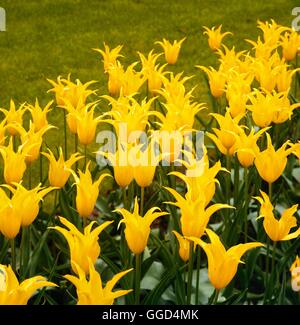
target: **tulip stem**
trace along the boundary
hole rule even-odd
[[[188,274],[187,291],[187,304],[190,305],[191,303],[192,284],[193,272],[193,249],[194,247],[193,242],[190,242],[189,253]]]
[[[142,217],[144,214],[144,210],[143,212],[144,208],[144,187],[141,187],[141,194],[140,209],[140,213]]]
[[[275,240],[273,243],[272,259],[272,266],[271,271],[272,275],[275,269],[274,266],[275,268],[275,256],[276,246],[277,242]]]
[[[76,154],[78,151],[78,135],[76,132],[75,137],[75,146],[74,148]],[[78,162],[77,160],[75,164],[76,172],[78,171]],[[64,158],[67,159],[67,157]]]
[[[270,202],[272,202],[272,183],[268,183],[268,187],[269,195]]]
[[[64,152],[65,150],[64,154],[66,160],[67,158],[67,128],[66,115],[66,111],[64,110],[63,109],[64,113]]]
[[[140,301],[140,287],[141,269],[141,260],[142,254],[136,254],[135,257],[135,305],[139,305]]]
[[[13,238],[14,239],[10,239],[11,251],[11,265],[14,272],[16,273],[16,258],[15,243],[15,239]]]
[[[297,83],[298,85],[297,74],[298,73],[297,70],[295,74],[295,78],[294,81],[295,79],[294,90],[294,96],[297,100]],[[297,52],[295,59],[295,69],[297,69],[298,63],[298,54]]]
[[[124,209],[128,209],[127,204],[127,198],[126,187],[125,187],[121,190],[123,190],[123,205]]]
[[[84,158],[85,156],[84,163],[84,169],[86,169],[87,163],[87,145],[84,145]]]
[[[215,289],[214,294],[213,300],[212,301],[212,305],[216,305],[217,304],[220,291],[221,290]]]
[[[40,183],[44,182],[43,181],[43,159],[42,161],[43,157],[40,153],[39,162],[40,171],[39,169],[40,173]],[[41,152],[42,150],[42,144],[41,146]]]
[[[82,220],[83,218],[83,231],[87,225],[87,218],[83,217]]]
[[[248,231],[248,199],[249,195],[248,190],[248,169],[246,168],[244,168],[244,184],[245,190],[244,194],[245,206],[245,218],[244,223],[245,221],[244,228],[245,243],[247,243]]]
[[[268,283],[269,265],[269,260],[270,242],[268,237],[267,241],[267,245],[266,260],[266,285],[265,283],[266,287]]]
[[[196,278],[196,287],[195,304],[198,305],[199,303],[199,288],[200,276],[201,258],[201,250],[199,246],[197,250],[196,268],[197,269]]]

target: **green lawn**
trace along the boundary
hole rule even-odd
[[[124,63],[130,63],[138,59],[137,50],[146,53],[154,47],[154,42],[163,38],[178,39],[186,37],[178,63],[172,70],[179,72],[184,70],[188,74],[196,74],[190,84],[199,84],[195,95],[201,100],[206,100],[207,89],[203,81],[203,77],[199,70],[194,68],[195,64],[207,65],[216,63],[216,59],[208,47],[206,38],[203,34],[202,25],[210,26],[223,24],[224,29],[234,33],[234,37],[225,38],[229,46],[235,45],[239,49],[250,48],[243,40],[247,38],[256,38],[258,31],[256,27],[257,19],[266,20],[273,18],[279,23],[290,26],[293,18],[291,11],[297,4],[297,0],[274,0],[270,1],[236,0],[230,1],[170,0],[44,0],[3,0],[0,5],[6,10],[7,20],[7,32],[0,32],[0,107],[7,107],[10,97],[18,103],[25,101],[33,102],[36,96],[44,104],[52,98],[52,94],[46,93],[50,86],[45,78],[55,79],[59,75],[65,76],[70,73],[84,82],[94,79],[98,81],[99,95],[106,93],[106,82],[99,54],[91,48],[102,47],[103,41],[112,46],[124,44],[123,54],[125,55]],[[50,145],[62,143],[63,131],[50,131],[47,141]],[[50,113],[50,121],[62,128],[62,111],[55,110]]]

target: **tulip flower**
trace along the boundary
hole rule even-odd
[[[118,281],[133,269],[126,270],[121,272],[114,275],[112,279],[108,281],[105,287],[103,287],[101,278],[99,273],[95,269],[93,263],[89,260],[89,280],[86,279],[86,275],[84,271],[78,265],[74,265],[77,269],[78,278],[74,276],[70,275],[63,276],[72,283],[76,287],[78,299],[77,301],[77,305],[112,305],[115,299],[125,295],[133,290],[122,290],[112,291]]]
[[[111,65],[108,71],[109,78],[108,79],[108,89],[109,93],[111,96],[115,96],[119,95],[122,87],[123,78],[124,74],[124,70],[122,65],[121,65],[119,61],[117,61],[112,67]]]
[[[41,184],[32,189],[28,190],[19,183],[13,183],[14,187],[9,185],[2,185],[9,189],[13,194],[10,204],[16,214],[21,214],[21,226],[26,227],[33,223],[38,215],[39,211],[39,204],[48,193],[55,189],[55,187],[49,187],[47,188],[41,187]],[[4,223],[6,221],[3,219]]]
[[[78,267],[80,267],[80,270],[86,274],[89,274],[89,261],[93,264],[95,264],[98,257],[99,257],[101,250],[98,241],[100,233],[114,221],[107,221],[100,225],[96,227],[92,230],[92,227],[97,223],[94,221],[89,224],[89,225],[84,228],[84,233],[80,232],[73,224],[63,217],[59,217],[60,222],[67,228],[65,228],[58,226],[52,227],[50,228],[58,231],[64,236],[68,243],[70,251],[71,266],[74,273],[78,274]]]
[[[233,155],[235,148],[236,140],[236,136],[241,132],[241,128],[238,124],[243,116],[239,115],[234,118],[231,117],[228,108],[224,116],[219,114],[210,113],[218,122],[219,128],[212,128],[215,134],[210,133],[206,132],[206,134],[216,145],[221,152],[225,155]]]
[[[220,161],[216,162],[215,166],[209,167],[209,161],[206,148],[204,146],[204,154],[201,160],[197,160],[193,157],[188,157],[189,163],[182,161],[182,163],[187,169],[185,174],[178,172],[171,172],[170,175],[174,175],[178,177],[185,182],[187,187],[187,191],[185,197],[191,200],[191,201],[195,201],[200,198],[205,198],[205,206],[210,202],[213,197],[215,193],[215,184],[219,183],[215,176],[221,171],[227,171],[227,169],[221,167]]]
[[[293,263],[290,268],[291,276],[291,285],[293,290],[297,292],[299,292],[300,290],[300,281],[299,283],[300,277],[300,259],[297,255],[296,258],[294,262]]]
[[[143,188],[149,186],[152,182],[155,174],[156,168],[160,160],[160,155],[155,154],[155,142],[150,142],[145,150],[142,150],[143,145],[138,145],[131,149],[131,152],[129,156],[129,163],[133,168],[133,176],[138,185]]]
[[[37,132],[42,129],[48,126],[47,115],[51,109],[50,108],[53,103],[53,101],[48,102],[48,103],[43,109],[40,105],[37,98],[36,98],[35,105],[28,105],[27,107],[31,114],[34,127],[34,131]]]
[[[252,45],[255,52],[255,58],[261,60],[268,60],[270,57],[272,53],[277,46],[276,44],[266,43],[264,41],[263,42],[259,36],[256,43],[255,41],[246,39],[246,41]]]
[[[117,47],[110,49],[108,45],[105,44],[105,41],[104,44],[104,50],[98,49],[93,49],[101,54],[103,59],[102,61],[104,66],[104,72],[107,73],[111,67],[115,65],[118,58],[123,56],[120,53],[123,47],[123,45],[118,45]]]
[[[297,212],[298,204],[294,205],[290,208],[286,209],[282,214],[279,220],[276,219],[273,213],[274,208],[270,201],[270,197],[260,189],[261,197],[255,197],[256,201],[257,199],[261,205],[260,212],[260,218],[264,218],[263,226],[268,236],[271,240],[275,242],[280,241],[285,241],[290,240],[296,238],[300,235],[300,227],[295,231],[291,233],[291,229],[297,226],[297,220],[295,216],[292,216]]]
[[[7,124],[6,126],[7,122],[5,117],[0,123],[0,146],[2,146],[4,144],[6,136],[5,135],[6,130],[7,128]]]
[[[289,96],[288,91],[284,91],[286,92],[279,93],[274,95],[274,107],[273,122],[276,124],[284,123],[286,121],[291,119],[293,112],[296,108],[300,107],[300,103],[296,103],[291,105],[290,101],[288,97]]]
[[[271,92],[275,89],[276,85],[277,77],[279,73],[279,71],[276,64],[275,68],[274,65],[271,59],[267,60],[256,60],[254,66],[254,71],[256,78],[257,79],[259,83],[261,88],[269,92]]]
[[[186,262],[189,260],[190,250],[190,241],[183,236],[178,233],[179,232],[173,231],[172,231],[173,233],[176,237],[178,241],[179,247],[179,255],[181,259],[185,262]]]
[[[264,39],[265,43],[269,43],[271,45],[275,47],[277,47],[280,37],[281,33],[288,29],[288,28],[282,26],[278,24],[272,19],[271,18],[271,23],[267,21],[265,22],[258,21],[258,28],[262,30],[263,32]]]
[[[194,200],[187,196],[183,197],[175,190],[171,188],[167,187],[166,188],[173,196],[176,200],[176,202],[164,202],[168,204],[174,205],[180,208],[181,214],[180,220],[182,233],[184,237],[194,237],[198,238],[202,237],[204,233],[210,219],[213,214],[217,211],[224,208],[233,208],[232,206],[225,204],[214,204],[206,208],[206,203],[204,198],[200,197]]]
[[[277,77],[277,81],[276,83],[278,92],[282,92],[284,93],[289,91],[291,87],[293,77],[296,72],[300,71],[300,68],[294,69],[288,69],[288,66],[285,64],[283,64],[277,67],[278,71]]]
[[[215,98],[218,98],[222,96],[225,90],[226,78],[226,74],[221,70],[216,70],[212,67],[208,68],[203,66],[195,66],[198,68],[204,71],[207,75],[211,93]]]
[[[208,37],[208,43],[210,48],[214,51],[220,49],[222,42],[223,38],[228,35],[232,35],[232,33],[230,32],[221,33],[222,24],[220,26],[216,28],[214,25],[210,30],[208,27],[204,26],[203,27],[205,30],[204,35],[206,34]]]
[[[19,282],[10,265],[7,266],[0,264],[0,305],[27,305],[28,301],[38,289],[45,287],[56,287],[57,285],[51,282],[48,282],[44,277],[40,276],[35,276],[31,278],[27,279],[20,283]]]
[[[223,50],[218,50],[217,53],[220,57],[219,61],[222,62],[220,66],[219,71],[223,71],[224,75],[229,74],[234,71],[239,72],[241,64],[241,62],[240,57],[243,56],[245,51],[236,52],[234,47],[231,49],[229,49],[224,45],[222,46]]]
[[[192,241],[196,244],[203,248],[207,256],[208,262],[208,276],[213,286],[218,290],[225,288],[231,281],[235,275],[237,271],[239,262],[241,264],[241,257],[249,250],[258,247],[265,246],[261,243],[257,242],[242,244],[237,245],[232,247],[226,251],[226,250],[219,238],[212,230],[206,228],[206,232],[210,240],[209,244],[202,241],[201,239],[193,237],[187,238]]]
[[[266,128],[262,129],[255,133],[255,131],[252,127],[248,136],[242,128],[240,132],[236,137],[236,141],[235,150],[237,154],[238,159],[241,165],[245,168],[247,168],[253,165],[254,161],[255,158],[260,151],[260,150],[257,144],[258,139],[262,136],[264,132],[270,128]]]
[[[18,125],[22,126],[23,122],[23,116],[27,109],[25,103],[21,104],[19,108],[17,110],[14,102],[11,98],[10,102],[10,106],[9,110],[8,110],[1,108],[0,111],[4,113],[8,126],[8,131],[10,135],[14,136],[18,134],[18,130],[10,126],[11,125]]]
[[[114,178],[116,182],[120,187],[124,188],[128,186],[131,182],[133,179],[133,168],[129,163],[129,157],[128,159],[130,145],[128,144],[122,143],[124,144],[119,143],[117,151],[115,153],[109,152],[108,153],[102,152],[96,152],[101,155],[102,155],[109,160],[110,164],[113,166],[114,172]]]
[[[54,80],[47,79],[49,83],[54,87],[48,91],[50,92],[54,92],[56,97],[57,106],[61,106],[65,105],[66,101],[70,102],[73,107],[77,107],[79,102],[85,104],[87,99],[91,94],[95,94],[95,91],[88,89],[89,86],[96,82],[92,81],[82,84],[78,78],[75,83],[70,80],[70,74],[67,79],[61,78],[61,76],[57,77],[57,82],[53,81]]]
[[[291,149],[291,153],[295,155],[300,162],[300,141],[298,141],[298,142],[294,144],[290,144]]]
[[[79,142],[84,145],[86,145],[90,144],[94,140],[96,132],[97,125],[101,122],[101,116],[94,118],[94,112],[96,105],[97,104],[93,104],[90,109],[89,107],[81,113],[83,114],[78,114],[76,115],[77,121],[77,131]]]
[[[270,184],[276,181],[280,177],[284,170],[286,166],[287,162],[287,157],[292,151],[292,149],[285,149],[289,143],[289,141],[286,142],[277,150],[273,147],[272,142],[270,135],[266,132],[267,138],[267,147],[264,151],[257,153],[256,157],[254,162],[257,170],[262,179],[263,179]]]
[[[70,170],[73,164],[83,158],[83,157],[78,154],[79,153],[72,154],[70,158],[69,159],[65,161],[64,157],[63,156],[62,148],[60,146],[59,151],[59,157],[56,161],[56,159],[54,155],[50,149],[48,149],[49,153],[43,153],[41,154],[48,158],[49,162],[49,169],[48,178],[51,186],[59,188],[65,187],[64,186],[68,180],[68,179],[71,174]]]
[[[22,211],[20,208],[20,204],[19,206],[15,204],[13,205],[11,201],[6,194],[2,188],[0,188],[0,198],[1,202],[0,213],[0,231],[6,238],[10,239],[14,239],[18,234],[20,230],[22,221]]]
[[[22,127],[18,127],[21,138],[23,149],[26,153],[26,157],[25,158],[26,162],[31,163],[36,160],[37,160],[40,154],[40,149],[42,145],[43,139],[43,135],[48,131],[51,129],[55,128],[54,126],[50,125],[46,125],[38,131],[34,131],[36,130],[36,126],[30,120],[30,127],[28,131],[27,131]]]
[[[99,186],[105,177],[110,176],[109,174],[101,174],[97,181],[93,182],[91,174],[89,168],[90,162],[86,165],[86,170],[84,173],[79,170],[79,177],[72,171],[71,171],[75,180],[77,190],[76,197],[76,207],[78,212],[80,216],[84,218],[88,218],[92,213],[96,203],[99,193]]]
[[[23,146],[19,146],[16,153],[13,149],[13,144],[12,139],[11,137],[8,146],[4,146],[0,148],[0,152],[2,156],[4,163],[4,179],[6,184],[18,183],[22,180],[24,173],[26,169],[26,165],[25,161],[27,153],[24,150]]]
[[[139,51],[138,53],[142,66],[143,70],[142,68],[143,73],[147,74],[150,70],[151,71],[155,70],[156,64],[157,59],[163,54],[161,53],[157,54],[152,52],[155,51],[152,49],[149,53],[147,57],[141,53]]]
[[[139,207],[138,202],[136,196],[134,204],[134,210],[132,213],[127,210],[123,208],[116,209],[115,211],[121,214],[123,218],[120,222],[119,225],[123,223],[125,224],[125,236],[127,244],[130,250],[135,254],[141,254],[144,250],[147,245],[148,240],[150,233],[150,227],[153,221],[160,217],[169,214],[166,212],[156,212],[160,208],[154,207],[147,211],[143,217],[139,215]]]
[[[286,32],[281,38],[281,40],[280,44],[282,48],[282,54],[283,58],[287,61],[292,61],[296,56],[300,46],[300,37],[298,33],[294,30],[290,30],[290,32]]]
[[[163,48],[165,56],[165,59],[168,64],[174,64],[177,62],[178,58],[182,43],[184,42],[186,38],[184,38],[179,41],[175,40],[172,45],[169,40],[163,39],[163,41],[159,41],[155,43],[158,44]]]

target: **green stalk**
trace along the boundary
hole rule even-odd
[[[75,144],[74,148],[75,152],[73,153],[77,153],[78,151],[78,135],[76,132],[75,137]],[[76,172],[78,171],[78,162],[77,160],[75,164]],[[67,157],[64,158],[67,159]]]
[[[266,263],[266,277],[265,281],[266,281],[265,285],[266,287],[268,283],[269,267],[269,259],[270,245],[270,241],[268,237],[267,242],[267,248]]]
[[[67,125],[66,116],[66,112],[64,109],[64,154],[66,160],[68,155],[67,154]]]
[[[200,276],[201,258],[201,250],[199,246],[197,250],[196,261],[196,287],[195,304],[198,305],[199,303],[199,288]]]
[[[294,91],[294,95],[296,99],[297,97],[297,86],[298,82],[297,77],[298,72],[296,72],[295,74],[295,78]],[[295,69],[297,69],[298,63],[298,54],[296,54],[295,63]]]
[[[40,183],[44,182],[43,181],[43,155],[40,154],[39,157],[39,165],[40,179]],[[43,143],[41,146],[41,150],[42,152]]]
[[[237,206],[238,197],[239,191],[239,162],[237,157],[235,158],[234,167],[234,198],[235,206]]]
[[[87,145],[84,145],[84,171],[86,169],[87,163]]]
[[[272,261],[271,275],[272,273],[273,275],[273,273],[275,270],[275,256],[276,246],[277,242],[275,240],[273,243]]]
[[[136,254],[135,257],[135,305],[139,305],[140,301],[140,287],[141,269],[141,260],[142,254]]]
[[[244,183],[245,189],[244,193],[245,209],[245,214],[244,227],[245,243],[247,243],[248,231],[248,218],[247,220],[248,214],[248,200],[249,196],[248,189],[248,169],[246,168],[244,168]]]
[[[143,216],[144,214],[144,210],[143,212],[144,208],[144,187],[141,187],[141,194],[140,209],[140,215]]]
[[[215,289],[214,293],[213,302],[212,300],[212,305],[216,305],[217,304],[220,291],[221,290]]]
[[[268,183],[268,187],[269,195],[270,202],[272,202],[272,183]]]
[[[191,303],[192,286],[193,270],[193,249],[194,247],[193,242],[190,242],[189,253],[188,271],[188,275],[187,290],[187,305],[190,305]]]
[[[16,273],[16,256],[15,243],[15,239],[13,238],[14,239],[10,239],[11,251],[11,265],[14,272]]]
[[[127,191],[125,186],[122,190],[123,194],[123,205],[124,209],[128,209],[127,206]]]

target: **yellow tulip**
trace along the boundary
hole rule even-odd
[[[0,197],[1,201],[0,214],[0,231],[6,238],[10,239],[14,239],[18,234],[20,230],[22,221],[22,211],[19,206],[13,205],[11,199],[8,198],[6,194],[2,188],[0,188]]]
[[[205,206],[210,202],[213,197],[215,193],[215,184],[218,183],[216,176],[220,171],[227,171],[226,169],[221,167],[220,161],[216,162],[215,166],[209,167],[209,161],[206,148],[204,146],[204,154],[201,160],[197,160],[193,157],[188,157],[189,163],[182,161],[182,163],[186,168],[186,174],[179,172],[171,172],[170,175],[174,175],[178,177],[185,182],[187,187],[187,191],[185,197],[191,200],[191,201],[195,201],[200,198],[205,198]]]
[[[290,32],[286,32],[281,38],[281,40],[280,44],[282,48],[282,54],[283,58],[287,61],[292,61],[296,56],[300,46],[300,35],[294,30],[290,30]]]
[[[4,143],[6,138],[5,133],[8,126],[6,124],[7,122],[5,117],[0,123],[0,145],[1,147]]]
[[[216,28],[214,25],[210,30],[208,27],[204,26],[203,27],[205,30],[204,35],[206,34],[208,37],[208,43],[210,48],[214,51],[220,49],[222,42],[223,38],[227,35],[232,35],[232,33],[230,32],[221,33],[222,24],[220,26]]]
[[[287,27],[284,27],[278,24],[272,19],[271,18],[271,23],[267,21],[265,22],[258,21],[258,28],[262,30],[263,32],[264,39],[265,43],[268,43],[273,46],[276,47],[278,46],[279,39],[282,32],[288,29]]]
[[[134,178],[133,173],[133,168],[129,163],[129,148],[131,148],[131,145],[127,144],[120,144],[119,142],[117,151],[114,153],[109,152],[107,153],[101,152],[97,152],[102,155],[109,160],[110,164],[113,166],[114,172],[114,178],[116,182],[120,187],[124,188],[128,186]]]
[[[272,95],[268,92],[264,95],[260,90],[254,89],[253,93],[249,95],[249,98],[251,102],[251,104],[247,105],[247,109],[251,111],[253,120],[256,125],[262,128],[269,126],[272,123],[274,111],[274,107],[272,105]]]
[[[257,42],[250,40],[247,39],[246,41],[252,45],[253,45],[253,50],[255,50],[255,58],[258,59],[268,60],[270,57],[272,53],[277,46],[275,43],[275,45],[270,43],[271,42],[263,42],[260,37],[258,37]]]
[[[291,148],[286,150],[286,148],[289,143],[289,141],[286,142],[277,150],[273,147],[272,142],[270,135],[266,132],[267,138],[267,147],[264,151],[257,153],[256,157],[254,162],[258,172],[262,179],[269,183],[273,183],[280,177],[284,170],[286,166],[287,162],[287,156],[292,152]]]
[[[268,91],[268,92],[272,92],[275,89],[276,85],[277,77],[279,73],[278,65],[277,64],[274,68],[274,64],[271,59],[267,59],[269,60],[256,60],[254,66],[255,74],[256,78],[259,83],[261,88]]]
[[[48,91],[50,92],[54,92],[56,97],[57,106],[61,106],[65,105],[66,101],[70,102],[73,107],[78,107],[78,103],[81,102],[84,104],[86,103],[86,99],[92,94],[96,92],[87,88],[96,81],[91,81],[84,84],[81,83],[79,79],[76,79],[75,83],[70,80],[70,74],[67,79],[61,78],[60,75],[57,79],[57,82],[53,81],[54,80],[47,79],[49,83],[54,87]]]
[[[165,56],[165,59],[168,64],[174,64],[177,62],[178,58],[182,43],[184,42],[186,38],[184,38],[179,41],[175,40],[173,43],[173,44],[169,41],[165,39],[162,40],[164,41],[159,41],[155,43],[158,44],[163,48]]]
[[[74,276],[70,275],[63,276],[72,283],[76,287],[78,299],[77,302],[78,305],[112,305],[115,299],[125,295],[133,290],[122,290],[112,291],[117,282],[124,276],[132,270],[131,269],[115,274],[111,280],[107,282],[106,286],[103,289],[102,281],[99,273],[95,269],[93,264],[90,260],[89,269],[89,280],[86,279],[86,275],[82,269],[78,265],[74,265],[77,269],[78,278]]]
[[[23,116],[24,114],[27,110],[25,103],[21,104],[19,108],[17,110],[14,102],[11,98],[10,102],[10,106],[9,110],[8,110],[1,108],[0,111],[4,113],[8,126],[8,131],[10,135],[14,136],[18,134],[18,131],[14,128],[8,125],[18,125],[22,126],[23,122]]]
[[[89,274],[89,261],[93,264],[95,264],[97,259],[99,256],[101,251],[100,246],[98,242],[100,233],[111,224],[114,222],[112,221],[107,221],[100,225],[100,226],[95,227],[92,231],[92,227],[97,223],[94,221],[84,228],[84,233],[80,232],[73,224],[66,219],[60,216],[59,220],[66,228],[58,226],[52,227],[50,228],[58,231],[64,236],[68,243],[70,251],[71,266],[74,273],[78,274],[78,266],[86,275]]]
[[[298,141],[298,142],[294,144],[290,144],[291,149],[291,153],[295,155],[300,162],[300,141]]]
[[[148,116],[152,114],[150,111],[154,98],[153,98],[148,101],[145,99],[140,103],[132,97],[129,98],[129,105],[127,105],[127,109],[119,110],[113,110],[105,115],[110,115],[113,119],[102,120],[113,125],[116,131],[118,138],[123,142],[135,142],[140,135],[139,132],[144,131],[148,123]]]
[[[58,285],[48,281],[42,276],[37,276],[27,279],[20,283],[19,282],[10,265],[6,266],[0,264],[0,305],[26,305],[28,301],[33,295],[37,290],[43,287],[53,287]]]
[[[138,53],[142,66],[143,73],[147,74],[146,75],[151,71],[155,70],[156,66],[156,62],[158,58],[163,54],[161,53],[157,54],[152,52],[155,51],[152,49],[148,54],[148,56],[147,57],[141,53],[139,51]]]
[[[260,212],[260,218],[264,218],[263,225],[266,232],[270,239],[275,242],[280,241],[285,241],[290,240],[296,238],[300,235],[300,227],[294,232],[290,233],[291,228],[297,227],[297,219],[292,215],[297,212],[298,204],[294,205],[290,208],[286,209],[282,214],[279,220],[276,219],[273,213],[274,208],[267,194],[260,190],[261,197],[255,197],[256,201],[257,199],[261,205]]]
[[[103,60],[102,60],[104,67],[104,72],[107,73],[111,67],[115,65],[118,58],[123,56],[120,53],[123,47],[123,45],[118,45],[117,47],[110,49],[109,46],[104,43],[104,50],[98,49],[93,49],[98,52],[102,55]]]
[[[225,90],[226,78],[226,74],[221,70],[216,70],[212,67],[208,68],[203,66],[195,66],[198,68],[204,71],[207,75],[211,93],[215,98],[218,98],[222,96]]]
[[[4,163],[4,179],[6,184],[18,183],[22,180],[24,173],[26,169],[26,162],[25,164],[26,154],[27,154],[24,150],[22,146],[19,146],[16,153],[13,149],[13,144],[12,139],[11,137],[8,146],[4,146],[0,148],[0,152],[2,156]]]
[[[257,140],[261,137],[264,132],[270,128],[266,128],[262,129],[255,133],[255,131],[252,127],[248,136],[242,128],[241,131],[238,136],[237,134],[236,141],[235,150],[237,154],[238,159],[241,165],[245,168],[247,168],[253,165],[256,155],[260,152],[259,148],[257,144]]]
[[[160,160],[160,156],[155,154],[155,142],[150,142],[145,150],[142,150],[143,145],[138,145],[134,147],[131,151],[131,155],[129,157],[129,162],[132,167],[133,165],[133,175],[136,182],[140,187],[145,187],[150,186],[152,182],[155,174],[156,168]]]
[[[28,190],[19,183],[13,183],[14,187],[7,185],[6,186],[13,194],[11,201],[11,206],[14,210],[16,214],[21,214],[21,226],[26,227],[33,223],[37,216],[39,212],[39,204],[43,199],[48,193],[55,189],[54,187],[50,187],[46,188],[41,187],[41,184],[32,189]]]
[[[288,97],[289,96],[288,91],[286,91],[281,93],[275,94],[273,96],[273,107],[274,111],[273,118],[273,122],[276,124],[284,123],[286,121],[291,119],[294,109],[300,107],[300,103],[296,103],[291,105],[290,101]]]
[[[220,114],[210,113],[218,122],[219,128],[212,128],[215,134],[210,133],[206,132],[206,134],[216,145],[221,152],[225,155],[233,155],[235,148],[236,140],[236,136],[241,132],[241,128],[238,124],[243,115],[239,115],[234,118],[232,118],[228,109],[227,110],[224,116]]]
[[[160,208],[154,207],[147,211],[143,217],[139,215],[139,207],[138,202],[136,196],[134,204],[134,210],[132,213],[127,210],[123,208],[116,209],[115,211],[121,214],[123,218],[120,222],[119,225],[123,223],[125,224],[125,236],[127,244],[129,248],[134,254],[138,254],[142,253],[147,245],[148,240],[150,233],[150,227],[153,221],[160,217],[169,214],[166,212],[156,212]]]
[[[55,127],[51,125],[46,125],[38,131],[34,131],[36,130],[36,126],[30,120],[30,127],[28,131],[27,131],[21,127],[19,127],[19,131],[21,136],[21,140],[24,152],[25,150],[26,152],[26,156],[25,158],[26,162],[31,163],[36,160],[37,160],[40,154],[40,150],[43,140],[43,136],[46,132]]]
[[[262,243],[256,242],[244,244],[240,244],[232,247],[226,251],[222,243],[217,235],[210,229],[206,229],[206,232],[210,240],[209,244],[202,241],[201,239],[193,237],[187,238],[193,241],[193,242],[203,248],[207,256],[208,262],[208,274],[210,281],[214,287],[218,290],[225,288],[231,281],[235,275],[237,271],[239,262],[241,264],[241,257],[249,250],[258,247],[264,246]]]
[[[226,74],[229,74],[235,70],[238,72],[240,71],[241,63],[240,57],[243,55],[245,51],[237,52],[235,51],[235,47],[234,47],[230,50],[224,45],[222,46],[223,50],[218,50],[217,53],[220,57],[220,59],[219,59],[221,63],[219,70]]]
[[[134,67],[139,63],[137,62],[136,62],[127,67],[122,76],[121,83],[122,94],[123,92],[124,96],[129,96],[134,94],[137,93],[144,83],[146,79],[146,78],[141,71],[138,72],[134,70]]]
[[[69,159],[65,161],[64,157],[63,156],[62,148],[60,146],[59,151],[59,157],[56,161],[56,159],[54,155],[50,149],[48,149],[49,153],[42,153],[44,156],[48,158],[49,162],[49,169],[48,178],[51,186],[57,187],[58,188],[62,188],[66,183],[68,179],[71,174],[70,170],[73,164],[83,158],[83,157],[78,154],[79,153],[72,154],[70,158]]]
[[[179,255],[184,262],[186,262],[189,260],[190,248],[190,241],[183,236],[178,233],[179,232],[173,231],[172,231],[173,233],[176,237],[178,241],[179,247]]]
[[[281,64],[283,65],[278,66],[278,70],[277,81],[276,86],[277,84],[277,90],[280,92],[287,92],[290,90],[292,82],[292,79],[295,73],[299,71],[300,71],[300,68],[294,69],[289,70],[287,65],[285,64]]]
[[[211,216],[217,211],[224,208],[234,208],[229,205],[225,204],[214,204],[205,209],[205,201],[202,197],[198,197],[195,201],[186,196],[184,199],[176,190],[166,187],[167,190],[173,195],[177,202],[165,202],[176,206],[180,208],[181,214],[180,220],[182,233],[185,237],[195,237],[199,238],[203,236],[204,233]]]
[[[47,116],[48,112],[51,110],[50,108],[53,102],[53,101],[48,102],[48,103],[43,109],[40,105],[38,101],[36,98],[35,105],[28,105],[27,107],[31,114],[34,127],[34,131],[37,132],[47,126],[48,126]]]
[[[83,114],[78,114],[76,115],[77,121],[77,131],[79,142],[84,145],[88,145],[88,144],[92,143],[95,137],[97,125],[101,122],[101,116],[94,118],[94,112],[96,105],[97,104],[93,104],[90,109],[89,105],[82,113]]]
[[[300,290],[299,276],[300,274],[299,270],[300,268],[300,259],[297,255],[296,258],[294,262],[293,263],[290,268],[291,276],[291,281],[292,289],[295,291],[299,292]]]
[[[108,89],[109,93],[111,96],[115,96],[119,95],[122,87],[122,84],[124,72],[123,66],[121,65],[119,61],[117,61],[114,65],[109,68],[108,73],[109,76],[108,81]]]
[[[94,209],[99,193],[99,186],[102,181],[105,177],[110,176],[109,174],[102,174],[94,183],[89,169],[90,162],[88,162],[85,173],[79,170],[79,177],[72,171],[71,171],[74,177],[77,190],[76,197],[76,207],[78,212],[80,216],[84,218],[88,218],[92,213]]]

